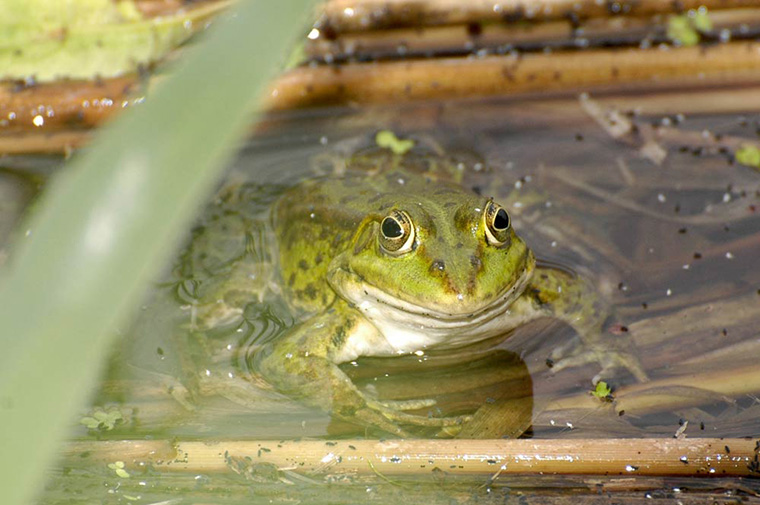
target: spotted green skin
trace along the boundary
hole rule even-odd
[[[281,270],[286,296],[294,306],[312,312],[324,310],[337,298],[336,291],[330,283],[340,268],[361,275],[364,283],[379,287],[396,298],[421,305],[437,307],[447,312],[468,313],[491,301],[527,269],[533,269],[534,260],[525,243],[511,230],[508,244],[500,248],[486,244],[482,210],[488,199],[463,190],[460,186],[427,178],[400,170],[373,176],[358,172],[334,179],[304,183],[280,199],[275,209],[274,220]],[[380,222],[393,209],[404,210],[409,214],[417,229],[417,246],[412,253],[394,257],[382,251],[377,240]]]
[[[456,185],[398,169],[389,172],[371,175],[363,172],[304,183],[282,196],[273,210],[274,233],[279,251],[279,267],[283,294],[291,305],[307,314],[306,320],[258,354],[256,367],[277,390],[349,420],[356,421],[402,436],[407,434],[403,425],[445,425],[462,421],[409,415],[364,395],[337,365],[366,355],[385,356],[451,345],[445,328],[417,348],[401,346],[401,350],[386,345],[397,333],[392,323],[379,316],[369,317],[359,301],[368,290],[375,290],[404,306],[409,303],[435,326],[435,318],[465,319],[509,294],[502,314],[480,327],[476,324],[450,338],[457,345],[466,344],[470,332],[474,341],[505,333],[537,317],[556,317],[572,325],[586,343],[601,341],[602,326],[609,313],[589,283],[563,270],[536,267],[534,256],[521,239],[510,229],[507,243],[499,247],[487,243],[482,210],[488,200]],[[417,229],[416,244],[410,252],[397,256],[386,254],[379,245],[380,222],[392,210],[407,211]],[[592,352],[605,369],[623,365],[643,380],[645,375],[635,358],[624,352]],[[578,363],[590,361],[586,355]]]

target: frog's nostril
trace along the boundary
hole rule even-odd
[[[445,269],[445,262],[442,260],[434,260],[430,268],[430,271],[434,273],[437,272],[443,272]]]

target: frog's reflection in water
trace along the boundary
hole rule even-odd
[[[524,434],[531,426],[533,403],[532,380],[525,362],[515,353],[502,349],[474,350],[469,346],[457,350],[389,358],[368,358],[341,366],[361,391],[384,402],[408,403],[407,413],[438,418],[462,416],[463,422],[458,425],[443,427],[406,427],[412,435],[424,437],[487,438],[513,438]],[[331,431],[343,430],[342,423],[336,419],[331,426]]]

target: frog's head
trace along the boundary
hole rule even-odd
[[[360,308],[381,306],[406,313],[442,319],[476,316],[498,307],[503,312],[524,290],[535,266],[535,260],[526,245],[513,231],[507,211],[492,200],[459,191],[428,197],[404,195],[389,195],[379,202],[378,211],[371,211],[359,226],[353,238],[352,246],[336,257],[330,269],[329,280],[335,290]]]

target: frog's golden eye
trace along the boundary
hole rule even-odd
[[[381,221],[380,227],[379,242],[382,249],[386,252],[392,255],[399,255],[407,252],[411,250],[414,243],[415,235],[414,227],[410,217],[406,212],[394,210]]]
[[[491,245],[499,247],[504,245],[509,239],[510,219],[508,214],[504,208],[495,203],[490,199],[486,205],[484,210],[485,232],[487,242]]]

